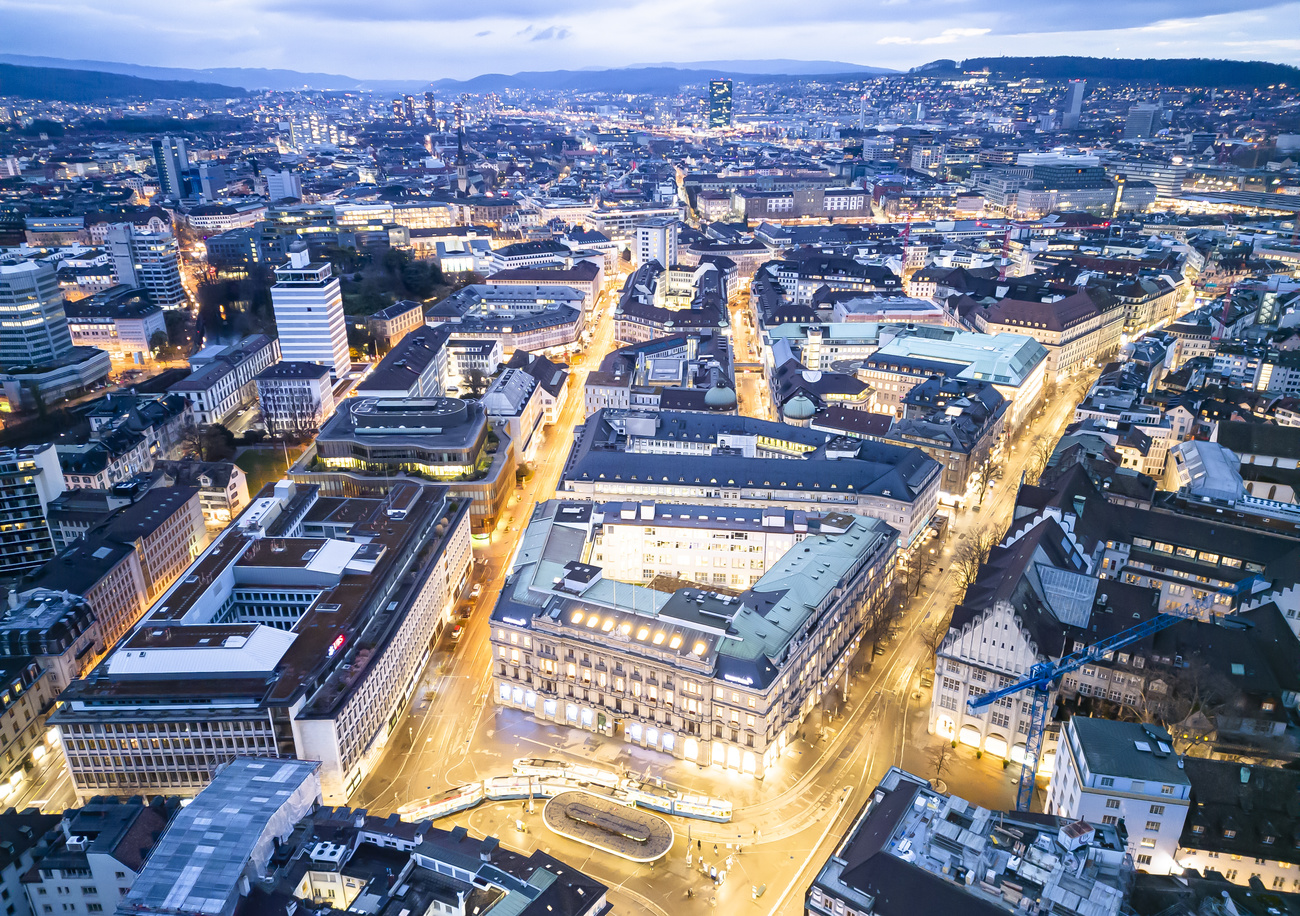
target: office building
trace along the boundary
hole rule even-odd
[[[676,266],[678,262],[678,238],[680,225],[679,221],[671,217],[655,217],[636,227],[636,266],[639,267],[653,261],[658,261],[661,266],[665,268]]]
[[[800,724],[842,674],[891,590],[897,531],[878,520],[838,511],[734,510],[708,505],[551,500],[537,506],[491,618],[495,702],[543,721],[591,731],[691,761],[763,776],[797,735]],[[691,551],[682,563],[709,581],[667,593],[606,576],[606,553],[621,550],[629,541],[617,535],[605,541],[607,523],[655,528],[658,538]],[[777,557],[777,539],[765,554],[768,527],[798,542]],[[644,582],[646,570],[632,569],[635,583]],[[734,591],[713,583],[738,580]]]
[[[423,304],[412,300],[402,300],[367,317],[367,328],[375,339],[376,357],[386,354],[405,336],[425,324]]]
[[[181,137],[165,136],[152,141],[154,163],[157,173],[160,196],[166,199],[179,200],[190,195],[188,174],[190,166],[185,140]]]
[[[65,310],[73,344],[77,346],[96,347],[119,359],[129,359],[139,364],[152,356],[156,334],[168,335],[163,311],[144,288],[115,285],[102,292],[66,305]]]
[[[298,200],[302,198],[302,191],[301,180],[297,174],[287,169],[268,171],[264,173],[267,185],[267,197],[269,201],[274,202],[285,200]]]
[[[1159,104],[1142,103],[1128,109],[1123,132],[1124,139],[1139,139],[1152,137],[1161,128],[1162,112]]]
[[[0,509],[7,521],[7,530],[0,534],[0,572],[11,575],[29,572],[37,568],[54,556],[55,548],[47,517],[48,505],[66,489],[54,444],[0,450]]]
[[[497,372],[504,359],[504,353],[500,339],[477,340],[472,338],[453,338],[447,343],[447,378],[452,388],[463,385],[473,372],[478,372],[488,379]]]
[[[564,286],[537,285],[517,286],[512,285],[470,284],[426,309],[426,323],[435,326],[446,324],[450,330],[452,340],[499,340],[504,355],[511,355],[517,348],[532,352],[571,347],[577,343],[585,326],[586,294],[579,290]]]
[[[713,129],[727,129],[732,127],[733,121],[732,103],[733,83],[731,79],[712,79],[709,84],[708,111],[708,128]]]
[[[1069,82],[1064,104],[1064,112],[1062,118],[1062,126],[1066,129],[1074,129],[1078,127],[1081,119],[1082,105],[1087,86],[1086,80],[1071,80]]]
[[[217,200],[228,185],[228,177],[226,165],[216,162],[204,162],[199,164],[197,171],[197,187],[202,200],[209,202]],[[190,178],[191,191],[194,191],[194,180]]]
[[[351,361],[347,339],[339,280],[332,275],[332,267],[328,261],[311,262],[305,244],[298,242],[290,252],[288,262],[275,270],[276,282],[272,289],[272,297],[282,358],[288,361],[316,362],[329,368],[336,378],[342,378],[350,371]]]
[[[417,329],[401,337],[372,371],[355,389],[358,396],[390,399],[442,397],[446,392],[448,373],[448,345],[453,325],[443,324],[431,327],[421,323]],[[423,319],[423,311],[417,308],[417,313]]]
[[[1124,909],[1126,892],[1134,870],[1115,826],[1012,811],[993,811],[935,791],[926,779],[891,766],[805,894],[804,911],[807,916],[913,916],[939,914],[982,916],[1027,912],[1116,916]]]
[[[737,402],[730,339],[722,333],[710,330],[694,334],[678,334],[620,348],[605,356],[598,370],[587,373],[584,386],[585,412],[588,416],[600,408],[632,409],[640,411],[687,410],[714,413],[735,413]]]
[[[432,644],[452,619],[452,611],[470,571],[468,504],[453,505],[444,488],[399,481],[383,497],[321,498],[317,488],[285,481],[263,490],[247,510],[208,547],[181,578],[155,601],[142,622],[92,673],[70,685],[54,717],[77,795],[197,794],[223,764],[243,754],[320,761],[322,789],[326,801],[345,801],[383,756],[391,722],[404,711],[422,675]],[[169,696],[169,714],[159,718],[154,697]],[[110,754],[97,753],[102,740]]]
[[[1047,349],[1045,371],[1047,380],[1059,381],[1078,371],[1101,363],[1119,350],[1126,309],[1119,301],[1100,288],[1091,288],[1051,301],[1022,300],[1010,297],[1003,298],[977,313],[977,320],[987,334],[1009,333],[1034,338]]]
[[[192,374],[169,387],[169,393],[180,395],[191,403],[194,421],[200,425],[221,424],[255,403],[257,392],[255,377],[280,359],[280,340],[266,335],[251,335],[232,345],[211,345],[188,358]]]
[[[301,440],[315,435],[326,420],[333,414],[335,406],[329,368],[316,363],[307,362],[281,361],[265,368],[255,379],[258,399],[268,434],[272,436]]]
[[[653,257],[628,276],[615,310],[615,340],[624,343],[642,343],[658,337],[727,328],[730,322],[727,300],[728,277],[715,262],[705,262],[696,267],[665,268]]]
[[[66,358],[75,351],[65,311],[64,297],[58,283],[55,266],[35,258],[0,260],[0,308],[6,319],[0,323],[0,367],[39,365]]]
[[[1191,788],[1182,756],[1173,751],[1173,741],[1167,731],[1151,725],[1094,718],[1076,715],[1064,724],[1045,807],[1047,813],[1095,824],[1112,825],[1122,822],[1127,833],[1127,850],[1139,868],[1162,875],[1179,869],[1174,858],[1188,812]]]
[[[110,225],[105,239],[118,284],[130,287],[142,287],[147,290],[154,303],[165,309],[185,307],[190,302],[181,280],[179,247],[176,238],[170,232],[154,233],[141,232],[128,222]]]
[[[646,499],[723,507],[783,508],[854,513],[884,520],[898,532],[906,549],[926,531],[937,508],[942,468],[919,449],[831,435],[802,427],[739,416],[716,416],[702,413],[599,410],[589,417],[578,432],[559,481],[558,492],[567,496],[597,500]]]
[[[490,286],[536,286],[540,285],[568,287],[583,292],[586,296],[584,304],[589,311],[593,309],[604,287],[604,274],[603,259],[595,258],[575,261],[570,264],[562,263],[530,268],[505,269],[494,273],[487,279]]]
[[[495,525],[515,484],[516,451],[505,428],[492,429],[479,401],[458,398],[398,399],[358,397],[344,399],[331,419],[292,469],[293,479],[318,485],[329,494],[345,495],[388,486],[403,476],[415,476],[449,486],[451,498],[471,500],[471,523],[475,535],[488,533]]]
[[[1041,342],[1020,333],[981,334],[956,329],[922,326],[912,329],[896,328],[886,331],[882,325],[881,346],[861,363],[857,376],[877,390],[873,410],[901,414],[904,400],[912,387],[937,375],[969,381],[989,381],[1008,402],[1007,426],[1016,430],[1038,407],[1047,376],[1048,351]]]
[[[524,463],[533,461],[540,443],[540,434],[545,418],[542,402],[542,392],[536,377],[520,368],[506,368],[492,383],[479,400],[494,429],[502,429],[513,443],[517,461]],[[516,357],[523,351],[516,351]]]

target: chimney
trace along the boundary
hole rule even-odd
[[[8,605],[10,609],[16,609],[19,605],[17,589],[15,588],[10,588],[8,595]]]

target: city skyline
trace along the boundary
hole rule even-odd
[[[652,61],[688,62],[732,57],[834,60],[903,71],[937,58],[1055,54],[1128,57],[1214,57],[1292,63],[1300,62],[1300,4],[1260,0],[1236,4],[1231,11],[1209,2],[1083,3],[1067,0],[1013,11],[985,0],[853,4],[824,0],[801,6],[798,21],[791,22],[787,11],[767,1],[741,9],[731,4],[625,4],[616,9],[582,0],[549,4],[541,16],[533,5],[515,2],[499,5],[491,16],[460,5],[433,9],[405,0],[388,0],[362,5],[329,1],[306,6],[296,0],[235,0],[220,4],[162,5],[154,0],[122,9],[89,8],[66,2],[36,4],[26,0],[0,0],[0,16],[7,24],[0,52],[111,61],[150,66],[275,68],[343,74],[362,79],[467,78],[491,72],[640,66]],[[618,27],[636,20],[636,30]]]

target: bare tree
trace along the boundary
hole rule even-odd
[[[1001,536],[987,527],[982,527],[963,536],[956,545],[951,565],[960,588],[964,590],[975,581],[983,564],[987,561],[992,549],[1001,541]]]
[[[987,448],[985,449],[974,472],[971,481],[977,489],[976,503],[983,501],[991,484],[1002,477],[1002,467],[992,462],[989,457]]]
[[[930,767],[934,780],[938,781],[942,779],[944,773],[950,769],[952,762],[952,748],[950,742],[944,741],[932,750],[929,755]]]
[[[932,625],[921,627],[919,633],[921,640],[931,654],[935,654],[941,646],[948,635],[949,627],[941,622],[937,622]]]
[[[1180,755],[1206,744],[1217,728],[1216,721],[1221,714],[1228,713],[1242,698],[1241,692],[1231,680],[1199,657],[1193,657],[1180,667],[1166,666],[1149,671],[1135,693],[1119,704],[1122,713],[1139,721],[1158,725],[1168,731],[1174,742],[1174,748]]]
[[[1047,467],[1051,457],[1055,450],[1056,441],[1047,436],[1039,435],[1032,440],[1029,446],[1029,456],[1025,468],[1026,482],[1036,486],[1043,472]]]

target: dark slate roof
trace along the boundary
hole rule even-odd
[[[1219,423],[1217,442],[1239,455],[1256,454],[1292,459],[1300,459],[1300,427],[1287,427],[1268,424],[1234,421]]]
[[[1184,771],[1191,784],[1191,804],[1179,842],[1179,846],[1239,856],[1300,863],[1300,770],[1259,766],[1244,766],[1237,762],[1186,757]],[[1230,838],[1225,832],[1235,832]]]

